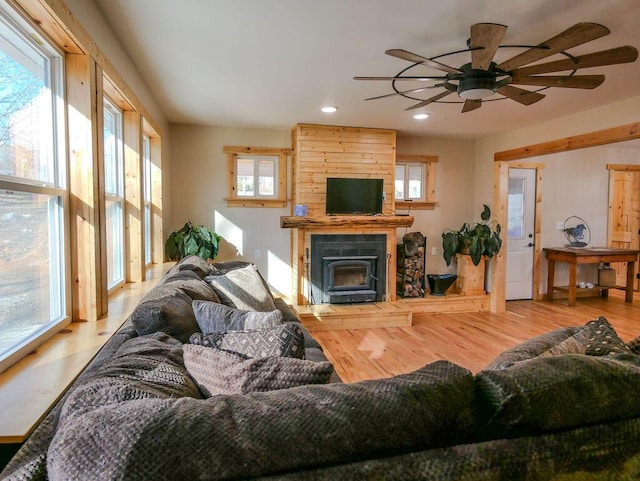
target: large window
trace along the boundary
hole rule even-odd
[[[35,340],[67,320],[66,249],[65,213],[68,203],[66,184],[64,134],[63,65],[61,55],[27,24],[0,9],[0,371]]]
[[[106,223],[107,275],[108,279],[107,284],[109,289],[115,287],[124,281],[125,274],[124,267],[125,252],[124,241],[124,169],[122,136],[123,126],[123,113],[105,96],[104,101],[104,166],[106,217]]]

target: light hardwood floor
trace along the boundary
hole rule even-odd
[[[606,317],[624,341],[628,341],[640,335],[640,293],[636,292],[633,304],[625,303],[622,291],[611,291],[609,299],[595,298],[578,299],[576,307],[569,307],[566,300],[542,301],[508,301],[505,314],[494,314],[486,312],[447,314],[414,314],[412,327],[381,328],[314,332],[314,337],[319,341],[340,377],[346,382],[386,377],[409,372],[437,360],[445,359],[467,368],[475,373],[479,371],[498,354],[527,339],[559,327],[581,325],[600,316]]]

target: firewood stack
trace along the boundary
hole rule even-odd
[[[425,261],[426,239],[420,232],[412,232],[404,235],[401,244],[397,244],[397,294],[401,297],[423,297],[425,292]]]

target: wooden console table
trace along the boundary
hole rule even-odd
[[[605,288],[603,295],[608,294],[608,288],[624,288],[626,291],[625,301],[631,303],[633,299],[634,267],[638,257],[640,250],[636,250],[609,248],[588,248],[557,247],[552,248],[543,248],[548,262],[548,278],[546,299],[553,300],[555,268],[555,262],[566,262],[570,265],[568,293],[568,302],[569,306],[574,306],[576,301],[576,275],[577,265],[582,264],[608,263],[611,262],[627,262],[627,267],[626,286],[622,287],[613,286]]]

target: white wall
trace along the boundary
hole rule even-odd
[[[565,245],[566,239],[563,234],[555,229],[555,223],[563,221],[571,215],[576,215],[586,220],[592,232],[593,238],[591,246],[606,245],[608,194],[608,178],[607,163],[640,164],[640,150],[619,148],[611,144],[606,146],[590,148],[526,159],[527,162],[544,163],[541,236],[542,247]],[[632,123],[640,121],[640,96],[630,99],[535,126],[479,140],[476,145],[474,194],[477,203],[485,202],[492,206],[494,153]],[[556,285],[568,283],[568,265],[559,264],[556,269]],[[595,281],[596,272],[594,267],[580,267],[579,278],[589,282]],[[540,292],[546,292],[547,262],[542,258],[540,269]]]
[[[586,133],[592,132],[640,121],[640,96],[615,103],[523,129],[516,130],[478,140],[476,144],[476,158],[474,195],[478,204],[487,203],[491,206],[493,191],[493,170],[494,154],[503,151]]]
[[[402,154],[419,155],[436,155],[440,158],[436,166],[436,206],[434,210],[414,210],[410,212],[415,218],[414,224],[408,229],[398,229],[397,233],[399,242],[406,232],[420,232],[427,237],[426,273],[440,274],[449,272],[455,274],[455,265],[447,266],[442,255],[442,233],[449,228],[458,229],[465,221],[479,221],[482,204],[474,205],[474,142],[457,140],[420,137],[405,137],[397,136],[397,152]],[[436,256],[432,255],[432,247],[437,247]],[[399,213],[407,212],[398,210]]]
[[[567,244],[567,240],[563,232],[556,229],[555,222],[563,222],[569,217],[575,215],[585,220],[591,231],[590,247],[607,246],[607,224],[609,193],[609,172],[606,164],[640,164],[640,149],[627,149],[609,146],[602,146],[533,158],[533,162],[545,163],[542,187],[541,239],[542,247],[562,246]],[[579,266],[578,281],[597,283],[597,270],[595,265]],[[556,285],[566,285],[568,281],[568,265],[561,263],[556,268]],[[546,292],[547,281],[546,277],[547,265],[546,259],[542,259],[541,264],[540,292]]]
[[[189,220],[213,229],[224,239],[217,261],[242,259],[254,262],[273,288],[286,296],[291,294],[290,249],[290,230],[280,228],[280,216],[291,214],[290,206],[283,208],[260,208],[228,207],[225,198],[228,193],[226,154],[222,151],[224,145],[284,148],[291,148],[291,132],[286,130],[249,129],[213,127],[192,125],[172,124],[172,146],[171,150],[172,166],[170,183],[171,193],[171,217],[167,234],[180,227]],[[290,199],[291,171],[291,159],[289,159],[287,176],[288,196]],[[255,255],[259,250],[259,258]]]

